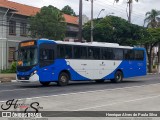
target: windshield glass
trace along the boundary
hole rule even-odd
[[[36,65],[38,61],[37,48],[33,47],[28,47],[26,48],[25,46],[24,48],[20,48],[18,54],[18,66],[31,66]]]

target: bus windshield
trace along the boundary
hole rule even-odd
[[[18,66],[32,66],[37,64],[38,63],[38,59],[37,48],[33,47],[23,47],[19,49],[18,54]]]

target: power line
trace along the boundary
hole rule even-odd
[[[126,11],[124,11],[124,9],[120,9],[120,10],[116,9],[116,7],[114,9],[112,5],[108,5],[108,4],[104,3],[103,6],[101,2],[99,2],[99,3],[95,4],[95,6],[102,6],[102,8],[105,8],[106,9],[106,7],[109,7],[111,9],[118,12],[118,13],[123,14],[126,13]],[[139,14],[132,13],[132,16],[135,16],[136,18],[132,19],[132,23],[133,23],[133,21],[135,21],[135,19],[136,19],[137,22],[137,17],[139,20],[142,19],[142,22],[144,20],[145,16],[144,17],[142,17],[142,14],[140,13]],[[88,7],[89,5],[88,4],[83,4]],[[107,5],[107,6],[104,6]],[[104,4],[105,4],[105,5]],[[118,16],[119,16],[119,15]],[[135,22],[134,23],[135,23]]]
[[[122,13],[123,14],[127,12],[124,11],[115,9],[113,10],[118,12],[118,13]],[[140,18],[144,20],[145,17],[143,17],[140,15],[133,14],[131,15],[138,17],[136,16],[140,16],[137,18]],[[104,7],[107,7],[99,3],[98,4]],[[112,10],[114,9],[112,8],[114,7],[109,6]]]
[[[97,2],[97,4],[99,4],[104,7],[107,7],[103,5],[106,4],[104,5],[108,5],[106,6],[110,8],[113,10],[114,8],[115,11],[122,12],[127,12],[123,10],[125,9],[121,8],[125,6],[122,6],[119,8],[120,7],[116,8],[118,7],[113,7],[113,6],[108,4],[104,2],[99,2],[101,1]],[[132,15],[134,15],[141,16],[145,14],[139,13],[140,14],[132,13]]]
[[[98,3],[99,4],[94,5],[97,6],[103,6],[101,7],[105,8],[107,7],[103,5]],[[126,11],[122,11],[121,9],[121,11],[113,9],[114,10],[119,12],[117,13],[124,13]],[[142,17],[140,18],[144,18],[142,16],[137,14],[137,16]],[[85,4],[85,6],[89,7],[88,6],[88,5]],[[112,8],[113,8],[113,7],[112,6]]]
[[[125,9],[119,8],[117,10],[117,8],[105,3],[104,4],[100,2],[98,2],[96,3],[104,7],[106,7],[106,6],[103,5],[106,4],[107,6],[107,7],[112,8],[111,9],[121,13],[122,13],[126,12],[125,13],[127,12],[123,10]],[[132,13],[132,15],[142,16],[141,12],[140,14]]]
[[[134,11],[132,10],[132,12],[136,12],[136,13],[134,13],[135,15],[137,13],[140,13],[136,15],[142,14],[141,15],[146,15],[137,11]],[[106,2],[105,2],[106,4],[111,6],[110,4],[107,4],[107,3],[112,3],[107,0],[105,0]],[[125,7],[121,5],[115,4],[118,5],[118,7]],[[122,8],[119,8],[120,9],[123,10]],[[101,3],[102,3],[102,0]],[[100,1],[100,0],[99,0]],[[104,3],[104,2],[103,2]],[[106,2],[107,2],[107,3]]]

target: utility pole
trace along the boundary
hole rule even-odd
[[[158,74],[160,74],[160,42],[158,45]]]
[[[93,41],[93,27],[94,29],[93,24],[93,0],[91,0],[91,44]],[[85,0],[88,1],[90,0]]]
[[[83,42],[82,41],[82,0],[79,0],[79,32],[78,37],[79,41]]]
[[[132,1],[130,0],[128,1],[129,7],[129,14],[128,19],[129,23],[131,23],[131,19],[132,7]]]
[[[93,41],[93,0],[91,0],[91,44]]]

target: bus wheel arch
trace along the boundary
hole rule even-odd
[[[117,69],[114,75],[114,79],[111,79],[111,82],[116,83],[122,82],[123,80],[124,75],[122,70],[121,69]]]
[[[59,73],[58,80],[57,84],[60,86],[66,86],[68,84],[71,77],[70,72],[67,70],[63,70]]]

